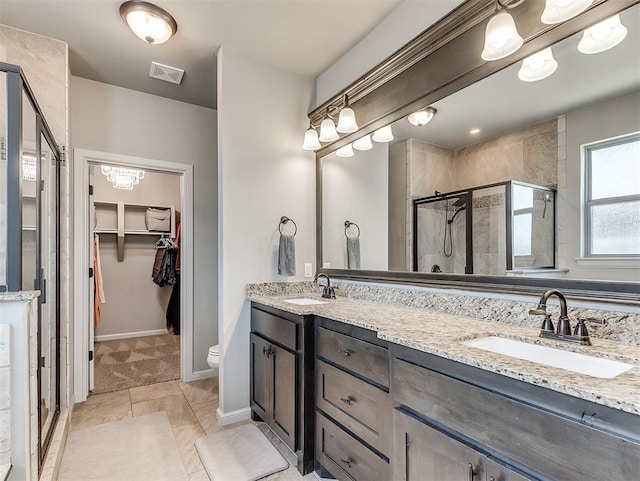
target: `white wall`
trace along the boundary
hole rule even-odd
[[[106,302],[100,306],[101,318],[100,326],[95,331],[96,336],[114,335],[166,329],[166,309],[174,286],[160,287],[152,281],[151,275],[157,250],[153,246],[159,237],[144,235],[126,235],[123,262],[117,260],[117,238],[115,234],[100,234],[100,253],[104,291]],[[152,172],[145,172],[145,176],[133,190],[115,189],[100,170],[100,166],[95,165],[92,183],[94,190],[94,201],[104,201],[134,203],[155,206],[173,206],[180,212],[180,175]],[[97,228],[111,228],[116,226],[117,219],[115,206],[96,205]],[[132,209],[128,211],[125,206],[125,228],[145,228],[144,209]]]
[[[316,106],[332,97],[403,46],[464,1],[460,0],[405,0],[388,15],[366,36],[355,46],[317,77],[316,82]]]
[[[347,268],[346,241],[344,230],[344,221],[349,220],[357,224],[361,231],[360,239],[361,269],[372,270],[388,270],[388,195],[384,195],[388,190],[389,175],[388,160],[389,144],[374,144],[374,148],[368,151],[355,151],[355,156],[348,158],[341,158],[332,153],[322,158],[323,187],[323,263],[330,263],[330,268]],[[349,236],[357,229],[351,227]]]
[[[632,93],[587,106],[566,114],[566,179],[565,220],[558,228],[563,229],[566,240],[566,267],[570,269],[569,277],[580,279],[598,279],[628,281],[640,281],[637,263],[625,262],[627,268],[613,268],[605,263],[599,266],[581,267],[576,260],[581,257],[581,216],[582,192],[581,188],[582,176],[581,145],[607,139],[634,132],[640,131],[640,91]]]
[[[194,165],[194,258],[194,342],[193,363],[195,371],[207,369],[206,357],[209,347],[217,342],[217,231],[217,118],[214,110],[76,77],[71,77],[71,120],[74,147],[86,149]]]
[[[221,354],[220,385],[220,409],[224,415],[249,407],[249,352],[250,304],[246,299],[246,284],[251,282],[297,280],[303,277],[303,262],[315,262],[315,170],[314,155],[301,149],[303,134],[308,125],[306,114],[312,99],[313,83],[311,79],[248,58],[222,47],[218,53],[218,106],[219,172],[218,176],[219,212],[219,307]],[[296,278],[285,278],[277,275],[278,222],[283,214],[297,222],[296,251]]]

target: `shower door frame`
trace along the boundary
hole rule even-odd
[[[34,290],[40,290],[40,295],[37,299],[37,407],[38,429],[37,467],[40,474],[60,415],[61,395],[60,377],[61,371],[61,348],[60,344],[61,322],[60,294],[61,268],[60,255],[61,245],[60,200],[62,152],[58,146],[32,90],[20,66],[0,62],[0,71],[6,73],[7,125],[6,135],[7,219],[7,238],[6,285],[0,285],[0,292],[21,292],[22,288],[23,209],[21,167],[23,152],[23,93],[31,105],[35,115],[35,155],[37,160],[35,221],[36,245],[35,253],[36,267]],[[54,159],[49,160],[55,163],[55,181],[50,187],[55,189],[55,228],[49,234],[55,236],[56,261],[54,265],[55,289],[53,293],[46,293],[46,280],[43,275],[42,236],[42,156],[42,141],[43,137],[48,144]],[[44,366],[42,364],[42,305],[51,295],[55,296],[54,323],[49,319],[49,332],[53,327],[55,334],[55,385],[52,390],[56,396],[50,414],[52,418],[46,433],[42,433],[42,374]],[[17,227],[9,230],[9,226]]]
[[[419,205],[467,196],[467,207],[465,211],[466,229],[465,235],[466,249],[465,275],[474,273],[473,244],[473,192],[501,186],[505,187],[505,234],[506,271],[512,271],[514,266],[513,245],[513,211],[512,200],[513,184],[554,193],[553,210],[554,221],[553,226],[553,265],[527,268],[526,270],[538,272],[555,269],[557,264],[557,224],[556,220],[557,190],[550,187],[513,180],[499,182],[420,198],[412,200],[412,272],[418,272],[418,250],[418,231],[417,226]]]

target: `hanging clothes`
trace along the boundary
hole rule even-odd
[[[100,305],[106,302],[103,284],[103,280],[100,255],[99,238],[98,234],[94,234],[94,258],[93,256],[94,264],[93,266],[94,270],[94,328],[99,328],[101,318],[100,309]]]
[[[169,302],[167,307],[166,318],[166,326],[169,333],[176,335],[180,335],[180,276],[177,274],[175,283],[173,286]]]
[[[180,226],[178,223],[177,231],[177,235],[174,241],[170,241],[166,238],[162,238],[158,241],[167,245],[162,246],[157,250],[152,271],[152,281],[161,287],[168,285],[175,285],[179,269],[179,240]]]

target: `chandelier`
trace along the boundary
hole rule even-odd
[[[101,166],[101,171],[113,185],[114,188],[122,190],[132,190],[134,186],[138,184],[144,177],[144,170],[131,169],[122,167],[106,166]]]

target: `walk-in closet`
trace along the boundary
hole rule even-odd
[[[89,170],[90,242],[92,282],[90,292],[90,338],[93,354],[90,369],[90,390],[92,394],[106,393],[180,378],[180,248],[181,176],[176,174],[148,171],[118,165],[92,164]]]

